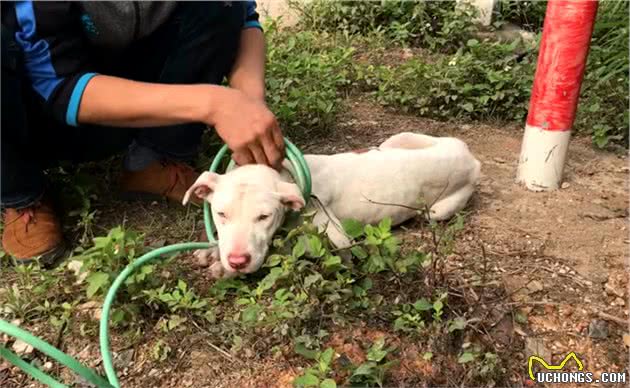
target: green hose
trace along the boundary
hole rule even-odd
[[[117,277],[109,289],[103,304],[99,330],[99,341],[103,364],[108,381],[92,370],[84,366],[80,362],[39,338],[5,321],[0,320],[0,332],[19,339],[64,365],[89,382],[100,388],[119,388],[120,386],[114,367],[110,350],[109,335],[109,316],[119,288],[132,273],[142,266],[164,255],[185,251],[200,249],[207,249],[217,244],[214,234],[214,227],[208,202],[204,200],[204,220],[205,228],[209,242],[193,242],[176,244],[156,249],[142,256],[137,260],[129,264]],[[309,169],[303,156],[297,147],[285,138],[286,154],[293,168],[292,173],[295,180],[301,189],[305,200],[310,199],[311,189],[311,178]],[[67,387],[33,365],[28,363],[4,347],[0,346],[0,357],[5,359],[46,385],[56,388]],[[216,172],[228,149],[225,144],[219,151],[212,162],[209,171]],[[228,167],[232,166],[233,160]]]

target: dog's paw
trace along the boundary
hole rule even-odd
[[[219,251],[218,247],[214,247],[207,249],[203,249],[197,250],[193,252],[193,257],[197,258],[197,265],[201,267],[207,267],[216,263],[220,264],[220,260]]]
[[[235,277],[238,274],[235,272],[226,271],[222,266],[220,261],[217,261],[210,265],[210,267],[208,273],[210,278],[215,279],[227,279]]]
[[[208,272],[209,276],[213,279],[221,279],[223,276],[224,272],[225,272],[223,267],[220,262],[221,261],[215,261],[210,267]]]

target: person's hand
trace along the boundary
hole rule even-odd
[[[263,101],[249,97],[241,91],[224,87],[220,87],[219,99],[215,99],[207,123],[213,126],[221,138],[233,152],[232,157],[238,165],[242,165],[254,163],[265,164],[279,169],[284,158],[284,140],[276,118]]]

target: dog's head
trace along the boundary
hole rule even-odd
[[[222,175],[205,171],[188,190],[183,200],[185,205],[193,194],[210,202],[213,218],[217,231],[221,263],[226,272],[251,273],[259,269],[263,263],[274,233],[282,224],[286,210],[298,211],[304,207],[305,202],[298,185],[281,180],[280,174],[271,168],[261,165],[246,165],[230,171]]]

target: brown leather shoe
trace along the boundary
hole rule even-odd
[[[163,197],[181,204],[185,193],[193,184],[200,175],[191,167],[186,164],[179,162],[170,161],[166,162],[154,162],[146,168],[140,171],[124,171],[120,179],[121,196],[123,199],[134,200],[153,200]],[[202,204],[201,200],[194,196],[193,202],[197,204]]]
[[[59,220],[49,203],[45,200],[26,208],[20,209],[6,208],[4,214],[4,228],[2,238],[2,245],[5,252],[20,264],[26,264],[38,260],[43,266],[52,266],[65,252],[65,245]]]

